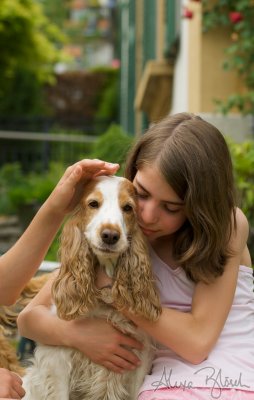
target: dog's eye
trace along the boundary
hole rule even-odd
[[[89,202],[88,205],[90,208],[98,208],[99,206],[99,205],[98,201],[94,200],[93,200]]]
[[[122,207],[122,208],[124,212],[128,212],[132,211],[133,208],[132,207],[130,204],[127,204]]]

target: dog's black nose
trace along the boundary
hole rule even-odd
[[[108,229],[104,229],[101,233],[101,237],[104,243],[110,245],[117,243],[120,237],[120,233],[114,230]]]

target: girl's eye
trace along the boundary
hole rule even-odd
[[[99,208],[99,204],[98,201],[94,200],[93,200],[88,203],[88,204],[90,208]]]
[[[164,207],[166,211],[167,212],[171,214],[174,214],[179,212],[181,210],[179,209],[173,209],[169,208],[166,204],[165,207]]]
[[[149,196],[145,193],[143,193],[137,192],[137,197],[143,199],[147,198]]]

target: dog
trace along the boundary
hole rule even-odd
[[[43,275],[32,278],[22,291],[20,296],[14,305],[10,306],[0,306],[0,368],[4,368],[16,373],[22,377],[25,373],[25,368],[22,366],[14,346],[10,342],[10,338],[16,336],[17,330],[17,325],[16,323],[18,314],[30,301],[41,289],[48,279],[51,274],[43,274]]]
[[[136,370],[118,374],[92,362],[82,353],[74,349],[57,346],[38,345],[35,351],[33,363],[24,378],[25,400],[130,400],[136,400],[145,375],[149,373],[154,353],[150,337],[139,329],[120,312],[125,309],[155,322],[161,314],[161,306],[156,288],[145,241],[137,223],[136,212],[136,195],[134,187],[127,179],[114,176],[100,176],[89,182],[86,187],[82,199],[62,231],[60,249],[60,269],[52,287],[52,297],[54,304],[52,311],[56,310],[58,317],[67,320],[90,317],[105,318],[119,330],[143,343],[144,349],[136,352],[142,363]],[[100,266],[112,280],[112,286],[100,289],[96,287],[96,272]]]

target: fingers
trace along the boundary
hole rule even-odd
[[[113,164],[98,160],[83,160],[78,162],[72,166],[68,168],[60,181],[60,184],[64,182],[68,184],[73,187],[78,183],[84,183],[89,180],[97,176],[104,175],[111,175],[116,173],[119,168],[119,164]]]
[[[143,344],[133,338],[129,336],[123,335],[122,341],[121,345],[124,346],[138,350],[142,350],[143,348]]]
[[[87,179],[91,179],[93,177],[100,175],[107,175],[116,173],[119,168],[119,164],[110,163],[100,160],[95,159],[91,160],[87,159],[84,159],[67,168],[59,183],[63,183],[64,181],[68,181],[73,184],[77,183],[81,178]]]
[[[15,394],[19,397],[14,397],[15,399],[18,398],[17,399],[21,398],[25,395],[25,391],[22,386],[22,380],[16,373],[12,373],[14,376],[14,381],[13,386],[14,394],[17,393]]]
[[[22,381],[20,377],[15,373],[9,371],[5,369],[0,369],[0,399],[1,400],[1,398],[16,399],[20,399],[25,396],[25,391],[22,387]]]
[[[102,365],[108,369],[112,370],[114,372],[119,373],[123,373],[129,370],[133,370],[139,366],[140,365],[140,361],[138,357],[130,350],[125,349],[121,346],[119,346],[119,347],[116,352],[116,353],[111,355],[110,358],[102,362]]]
[[[116,355],[113,355],[112,357],[112,361],[105,361],[103,364],[104,367],[116,373],[122,374],[123,373],[127,371],[134,370],[138,366],[128,362],[120,357]]]
[[[85,159],[78,162],[78,163],[74,164],[75,170],[79,172],[79,168],[81,168],[84,175],[85,176],[94,177],[100,175],[106,174],[106,175],[110,174],[114,174],[119,168],[119,164],[110,163],[100,160],[95,159],[91,160],[89,160]]]
[[[139,366],[141,362],[137,355],[132,351],[135,349],[141,350],[144,347],[141,343],[130,337],[121,334],[119,338],[118,344],[113,346],[111,351],[107,358],[101,361],[102,365],[116,373],[123,373],[129,370],[133,370]]]

